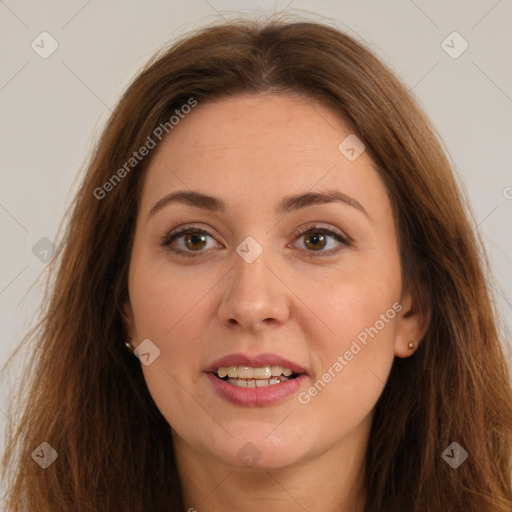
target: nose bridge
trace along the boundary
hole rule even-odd
[[[233,256],[233,266],[228,278],[228,282],[219,311],[220,321],[235,322],[247,328],[255,328],[260,325],[271,320],[278,323],[284,322],[289,317],[288,309],[289,305],[286,288],[275,275],[276,271],[272,271],[273,259],[270,247],[264,247],[254,238],[249,236],[238,245]],[[265,237],[265,241],[268,241],[269,237]],[[263,241],[263,236],[258,237]]]

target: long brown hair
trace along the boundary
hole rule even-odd
[[[388,190],[399,235],[404,286],[413,291],[422,310],[432,312],[428,330],[417,352],[407,359],[396,358],[384,390],[377,403],[365,463],[366,512],[483,512],[508,512],[512,509],[511,456],[512,424],[512,395],[510,377],[500,342],[489,283],[488,263],[436,132],[405,86],[361,43],[325,23],[271,20],[263,23],[245,20],[210,26],[184,38],[152,59],[123,95],[96,146],[67,223],[62,243],[49,269],[52,276],[44,318],[28,338],[33,341],[33,354],[17,394],[20,417],[13,412],[2,472],[11,474],[7,504],[17,511],[180,511],[183,505],[169,426],[150,397],[138,360],[124,349],[125,332],[122,306],[127,300],[127,274],[142,182],[152,152],[114,182],[102,199],[98,192],[161,125],[192,98],[199,104],[238,93],[293,92],[321,102],[339,114],[366,145]],[[44,470],[30,456],[44,440],[58,452],[57,460]],[[468,459],[455,469],[443,459],[442,453],[455,441],[468,453]]]

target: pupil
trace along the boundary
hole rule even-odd
[[[203,242],[203,245],[200,247],[204,246],[204,235],[198,234],[189,234],[187,238],[187,242],[189,242],[193,245],[197,243]]]
[[[306,240],[309,240],[313,239],[313,244],[314,246],[320,242],[318,241],[324,241],[324,235],[322,234],[312,234],[308,236]],[[312,244],[307,241],[306,242],[306,244],[309,246]],[[319,247],[313,247],[314,249]],[[321,248],[324,246],[320,247]]]

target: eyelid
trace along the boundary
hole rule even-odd
[[[318,229],[319,231],[324,230],[335,234],[342,239],[346,244],[352,243],[352,239],[347,235],[343,232],[329,224],[321,222],[315,222],[313,221],[294,230],[292,233],[293,236],[298,236],[303,234],[310,230],[314,229]]]

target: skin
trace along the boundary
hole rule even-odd
[[[337,148],[352,131],[333,111],[302,96],[281,93],[238,96],[198,105],[156,148],[144,182],[129,273],[128,327],[134,346],[149,338],[161,352],[150,365],[142,367],[151,396],[171,427],[186,510],[213,511],[242,508],[247,512],[274,509],[297,511],[362,511],[365,499],[360,471],[375,406],[389,374],[394,357],[407,357],[414,352],[406,346],[411,340],[417,346],[426,329],[417,312],[413,298],[403,292],[398,243],[389,197],[366,151],[351,163]],[[237,352],[252,354],[276,353],[303,366],[310,373],[300,392],[307,391],[351,346],[358,334],[374,324],[398,301],[403,307],[307,404],[299,402],[297,393],[271,406],[249,407],[228,403],[217,394],[203,370],[216,359]],[[314,205],[283,215],[273,211],[283,196],[333,188],[357,200],[368,214],[341,202]],[[148,218],[149,211],[163,196],[178,190],[192,190],[219,197],[227,203],[226,213],[214,213],[181,203],[170,203]],[[171,246],[196,254],[193,258],[177,255],[161,244],[170,230],[191,225],[206,231],[205,245],[181,235]],[[352,239],[348,247],[329,235],[323,243],[295,233],[297,227],[326,227]],[[264,249],[261,255],[249,265],[235,249],[249,235]],[[237,454],[250,441],[261,457],[255,466],[248,466]]]

